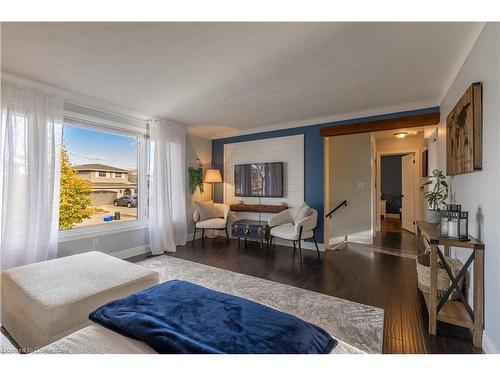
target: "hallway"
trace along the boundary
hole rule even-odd
[[[373,246],[389,252],[395,255],[416,256],[415,235],[412,233],[402,229],[400,219],[396,218],[386,218],[381,219],[381,231],[377,232],[374,238]]]

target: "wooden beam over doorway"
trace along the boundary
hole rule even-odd
[[[403,116],[389,119],[372,121],[327,127],[319,129],[321,136],[325,137],[345,135],[381,131],[424,126],[440,124],[440,111],[426,114]]]

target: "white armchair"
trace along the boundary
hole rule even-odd
[[[291,208],[272,216],[268,221],[270,228],[270,247],[271,249],[274,237],[293,242],[294,255],[296,251],[296,245],[298,244],[300,257],[302,261],[301,246],[301,241],[306,239],[313,238],[317,252],[318,258],[320,255],[319,249],[316,240],[315,235],[318,213],[315,209],[311,208],[305,204],[298,208]]]
[[[227,228],[228,218],[229,220],[230,209],[228,205],[219,203],[213,203],[214,206],[217,212],[217,217],[213,217],[201,220],[200,212],[196,208],[193,214],[194,225],[194,229],[192,245],[194,246],[194,241],[195,243],[197,229],[202,229],[202,244],[204,240],[204,235],[205,229],[218,230],[224,230],[226,234],[227,241],[229,241],[229,236]]]

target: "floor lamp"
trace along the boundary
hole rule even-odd
[[[219,170],[217,169],[210,169],[206,171],[204,182],[207,183],[211,183],[212,185],[212,201],[214,201],[214,184],[217,183],[221,183],[222,181],[221,175]]]

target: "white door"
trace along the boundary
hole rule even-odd
[[[413,233],[414,233],[415,219],[414,183],[415,169],[415,157],[414,153],[402,156],[402,224],[402,228]]]

